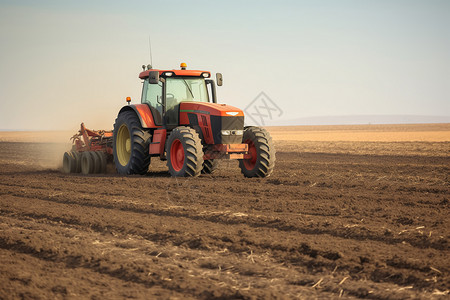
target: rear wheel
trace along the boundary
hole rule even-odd
[[[73,155],[72,151],[65,152],[63,156],[63,172],[66,173],[74,173],[75,171],[76,164],[75,163],[75,158]]]
[[[74,159],[75,167],[74,166],[75,171],[73,172],[77,173],[80,173],[81,171],[81,153],[76,151],[72,151],[72,156],[73,154],[75,161]]]
[[[100,173],[101,171],[101,161],[97,151],[92,151],[91,154],[93,162],[93,173]]]
[[[191,128],[182,126],[176,128],[171,132],[167,142],[166,150],[167,154],[167,164],[170,174],[177,177],[197,176],[201,173],[203,166],[203,153],[201,141],[196,131]]]
[[[63,172],[66,173],[79,173],[80,171],[80,156],[78,152],[74,151],[69,151],[64,153],[63,160]]]
[[[114,125],[113,154],[116,168],[119,174],[143,174],[147,173],[150,162],[149,147],[151,136],[151,134],[143,129],[138,117],[134,111],[124,111],[119,114]]]
[[[98,157],[99,161],[99,173],[106,173],[106,163],[107,165],[106,154],[104,152],[100,151],[96,151],[95,153]]]
[[[245,129],[242,142],[248,144],[248,153],[250,157],[246,159],[239,160],[239,165],[245,177],[266,177],[272,174],[275,163],[275,149],[270,134],[265,129],[257,127],[249,127]]]
[[[202,172],[202,174],[211,174],[217,169],[219,162],[217,159],[211,159],[207,160],[204,160]]]
[[[89,174],[93,174],[95,170],[94,156],[93,152],[89,151],[84,151],[86,152],[82,152],[81,157],[81,173],[86,175]]]

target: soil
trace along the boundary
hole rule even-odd
[[[167,299],[289,299],[358,298],[381,299],[447,299],[450,287],[450,228],[449,224],[450,200],[450,166],[449,143],[438,144],[448,152],[416,155],[402,153],[397,143],[395,152],[358,152],[353,150],[360,144],[351,144],[349,151],[308,152],[283,146],[283,142],[277,142],[277,162],[273,175],[264,179],[246,179],[241,174],[236,161],[223,161],[216,173],[195,178],[170,178],[163,163],[154,158],[147,176],[118,176],[110,166],[110,173],[98,175],[62,174],[56,166],[48,167],[51,161],[62,158],[61,150],[66,145],[51,144],[0,142],[0,299],[106,299],[110,298]]]

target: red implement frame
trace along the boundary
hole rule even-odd
[[[72,137],[71,138],[76,151],[80,152],[89,151],[103,151],[111,155],[113,154],[112,143],[113,135],[113,131],[98,130],[98,131],[87,129],[83,122],[81,124],[79,132]]]

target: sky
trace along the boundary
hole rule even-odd
[[[111,129],[118,112],[129,95],[134,103],[140,103],[142,83],[138,77],[142,64],[150,64],[149,35],[152,43],[152,63],[155,68],[170,69],[178,68],[181,62],[187,63],[188,68],[223,73],[224,85],[217,88],[219,102],[245,109],[258,105],[258,97],[263,92],[277,110],[267,123],[321,116],[384,115],[450,116],[450,0],[390,0],[364,1],[358,0],[260,1],[149,1],[46,1],[0,0],[0,130],[76,130],[82,121],[91,129]]]

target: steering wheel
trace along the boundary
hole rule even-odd
[[[175,99],[174,94],[170,93],[166,93],[166,99],[169,98],[170,98],[172,99],[170,100]]]

